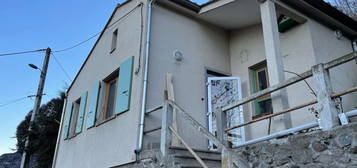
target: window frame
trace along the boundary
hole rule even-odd
[[[69,126],[68,139],[74,138],[77,134],[76,131],[76,127],[79,113],[80,109],[81,101],[81,97],[72,102],[72,112],[71,121]]]
[[[103,84],[101,84],[100,91],[102,94],[99,101],[101,107],[99,113],[98,115],[97,113],[97,118],[95,122],[95,127],[97,127],[115,118],[116,118],[117,114],[115,114],[116,101],[117,97],[117,92],[119,81],[119,74],[120,68],[118,68],[100,82]],[[113,110],[113,114],[111,116],[107,117],[106,118],[107,113],[107,109],[109,96],[110,84],[114,81],[118,82],[117,83],[114,93],[115,93],[114,98]]]
[[[105,92],[104,105],[103,113],[102,117],[104,117],[101,119],[106,120],[116,114],[114,114],[116,103],[117,96],[117,92],[118,86],[117,88],[118,82],[118,77],[114,77],[114,78],[107,82],[105,82]],[[114,95],[112,109],[113,114],[111,116],[107,116],[107,115],[109,111],[109,105],[110,93],[111,87],[114,82],[116,83],[114,90]]]
[[[264,70],[265,70],[266,80],[267,84],[267,88],[271,87],[270,86],[269,81],[268,69],[267,65],[266,60],[263,61],[250,67],[249,68],[250,85],[251,91],[252,94],[257,92],[260,91],[259,84],[258,73]],[[269,112],[261,112],[261,110],[259,104],[261,102],[266,101],[270,99],[271,101],[271,94],[267,94],[258,98],[252,102],[252,109],[253,107],[252,114],[252,118],[255,119],[268,115],[273,113],[273,111]],[[259,110],[259,114],[258,112]]]
[[[115,29],[112,33],[112,37],[111,46],[110,53],[113,53],[116,49],[117,45],[118,33],[118,29]]]

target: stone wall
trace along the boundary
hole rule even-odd
[[[237,149],[237,152],[243,155],[250,163],[252,167],[261,168],[279,167],[290,168],[357,168],[357,123],[353,123],[346,126],[341,126],[329,131],[320,131],[320,130],[311,132],[298,134],[263,142],[256,144],[247,146]]]

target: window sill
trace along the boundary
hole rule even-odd
[[[78,134],[75,134],[71,136],[64,140],[70,140],[76,137]]]
[[[116,118],[117,115],[113,115],[113,116],[103,120],[99,122],[94,126],[97,127],[104,124],[105,123],[106,123]]]
[[[264,113],[256,115],[252,117],[253,120],[258,119],[262,117],[263,117],[273,114],[273,113],[266,112],[268,113]]]

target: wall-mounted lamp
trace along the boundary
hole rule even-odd
[[[174,57],[176,62],[181,63],[183,60],[183,54],[179,51],[175,50],[177,51],[174,51]]]
[[[337,39],[340,40],[342,37],[343,36],[341,31],[339,30],[335,30],[334,32]]]

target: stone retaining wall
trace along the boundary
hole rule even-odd
[[[303,133],[263,142],[257,144],[251,145],[237,149],[237,152],[243,155],[250,163],[252,167],[261,168],[279,167],[290,168],[357,168],[357,123],[353,123],[346,126],[341,126],[329,131],[320,131],[320,130],[307,133]]]

